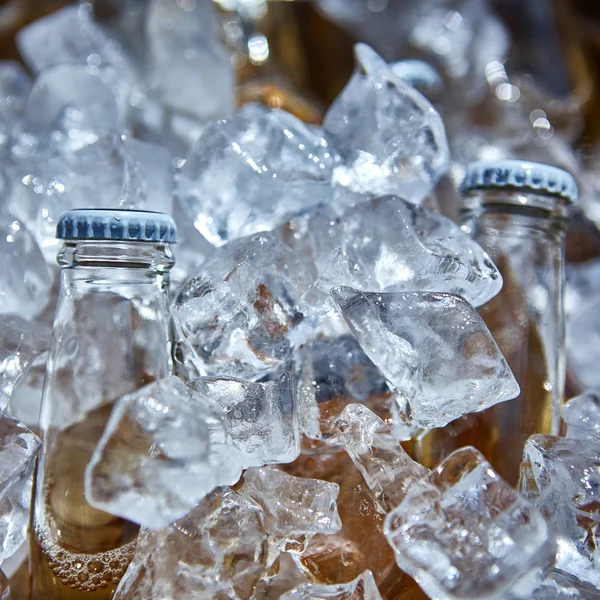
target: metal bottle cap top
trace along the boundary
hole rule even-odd
[[[395,75],[410,85],[417,88],[431,91],[437,93],[441,92],[443,88],[443,84],[441,76],[437,70],[430,64],[422,60],[416,59],[406,59],[392,63],[391,67]]]
[[[475,162],[468,166],[466,175],[460,189],[464,195],[472,190],[483,189],[502,189],[523,190],[561,197],[569,203],[577,202],[578,192],[576,182],[571,174],[564,170],[550,165],[528,161],[503,159]]]
[[[176,243],[176,226],[172,218],[164,213],[148,211],[105,209],[73,209],[62,214],[57,224],[56,237],[60,239],[70,240],[127,241]]]

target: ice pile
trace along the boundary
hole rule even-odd
[[[383,3],[319,0],[319,8],[366,36],[389,61],[361,42],[355,47],[356,69],[318,127],[285,112],[248,103],[235,113],[235,56],[221,44],[221,23],[210,0],[115,3],[107,13],[87,2],[62,9],[22,29],[17,42],[33,79],[14,62],[0,62],[0,251],[4,266],[0,280],[0,457],[4,478],[0,491],[0,562],[12,556],[24,540],[37,437],[7,414],[32,423],[46,357],[56,283],[54,227],[61,212],[72,207],[120,207],[172,213],[178,225],[176,284],[172,305],[175,374],[136,390],[112,389],[118,400],[85,474],[86,497],[93,506],[141,525],[134,557],[116,593],[116,599],[210,598],[267,600],[416,598],[514,600],[590,597],[600,586],[597,550],[599,403],[595,391],[584,392],[564,407],[567,438],[533,437],[526,446],[519,492],[511,488],[473,447],[457,450],[430,472],[405,451],[425,432],[518,396],[519,389],[507,363],[476,309],[498,294],[503,280],[489,257],[454,221],[456,191],[450,185],[473,158],[511,155],[557,163],[582,174],[570,145],[578,133],[578,119],[567,103],[557,106],[535,87],[505,71],[506,33],[485,2],[470,0],[399,1]],[[97,360],[108,361],[117,375],[132,344],[118,298],[105,314],[82,304],[90,329],[64,332],[80,348],[72,362],[73,386],[87,385],[90,407],[97,401]],[[593,264],[570,276],[569,356],[572,386],[598,388],[594,335],[600,283]],[[390,62],[409,52],[434,61],[442,77],[429,65],[425,98],[410,64]],[[94,331],[108,323],[115,326],[114,346],[99,348]],[[76,414],[53,415],[64,424],[86,418],[87,404]]]

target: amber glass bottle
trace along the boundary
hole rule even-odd
[[[84,472],[117,398],[170,373],[168,316],[168,274],[173,262],[170,244],[175,241],[175,227],[171,218],[160,213],[104,210],[74,210],[64,214],[58,224],[57,237],[65,240],[57,258],[61,268],[61,283],[41,408],[41,426],[43,449],[38,462],[30,539],[31,600],[79,600],[84,598],[106,600],[111,598],[132,557],[138,528],[132,523],[92,507],[84,496]]]
[[[477,162],[469,167],[463,187],[465,197],[463,226],[488,253],[501,271],[505,283],[499,294],[480,309],[480,313],[506,358],[521,388],[521,393],[516,399],[501,403],[480,413],[468,415],[444,428],[432,431],[416,443],[415,457],[428,466],[433,466],[457,447],[472,445],[482,451],[500,475],[513,485],[517,483],[524,442],[534,433],[557,433],[560,425],[560,408],[564,393],[565,371],[564,312],[563,302],[565,233],[570,206],[576,201],[577,189],[573,177],[563,170],[544,164],[514,160]]]

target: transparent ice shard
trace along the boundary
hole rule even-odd
[[[151,0],[145,18],[145,29],[148,51],[150,85],[160,97],[162,102],[173,110],[200,120],[229,116],[233,111],[235,100],[235,76],[232,59],[220,42],[216,16],[211,0],[197,0],[192,3],[184,3],[171,0]]]
[[[0,64],[0,149],[5,149],[10,145],[13,133],[20,126],[28,96],[31,90],[32,84],[31,78],[22,66],[15,61],[3,60]]]
[[[181,288],[172,303],[172,311],[180,333],[194,351],[192,358],[202,375],[255,380],[275,371],[291,356],[292,350],[306,340],[315,326],[313,309],[305,299],[312,289],[315,276],[313,267],[268,232],[233,241],[218,249],[204,262],[198,273]]]
[[[387,516],[384,529],[386,537],[396,552],[396,560],[401,569],[413,577],[429,596],[443,599],[500,598],[517,584],[523,585],[526,579],[538,577],[540,572],[552,565],[555,549],[551,535],[542,516],[534,506],[516,492],[494,472],[491,466],[476,449],[468,447],[455,451],[420,483],[414,486],[400,505]]]
[[[41,443],[37,436],[17,421],[5,415],[0,415],[0,562],[12,556],[26,540],[29,523],[29,517],[35,459]]]
[[[304,434],[311,439],[321,439],[327,443],[335,443],[334,424],[344,407],[351,402],[361,402],[371,407],[388,409],[392,394],[384,377],[364,352],[354,337],[348,333],[336,336],[319,335],[300,348],[298,360],[301,365],[298,389],[299,401],[302,412],[300,416]]]
[[[562,418],[567,426],[567,437],[575,439],[591,439],[600,442],[600,394],[594,391],[590,390],[568,401],[562,408]]]
[[[382,511],[386,513],[400,504],[411,488],[429,473],[428,469],[411,459],[402,447],[390,428],[376,415],[365,406],[358,404],[350,404],[344,410],[336,423],[339,441],[363,476],[367,484],[373,493]]]
[[[276,380],[263,383],[255,383],[232,379],[202,378],[195,380],[191,385],[196,390],[218,405],[223,410],[225,425],[233,441],[240,452],[245,467],[262,466],[266,464],[289,463],[299,456],[299,444],[298,419],[294,389],[289,375],[285,374]]]
[[[448,169],[450,162],[448,145],[442,119],[426,98],[395,74],[392,68],[366,44],[356,44],[355,49],[357,67],[351,79],[327,112],[323,126],[325,133],[342,156],[343,163],[334,173],[334,182],[355,191],[366,192],[379,195],[395,193],[414,203],[420,203],[433,189],[440,176]]]
[[[31,319],[40,313],[49,301],[52,284],[52,275],[34,238],[22,220],[16,218],[8,211],[0,208],[0,261],[2,265],[0,272],[0,314],[6,320],[6,315],[11,314],[27,319]],[[10,322],[5,325],[11,327]]]
[[[336,501],[339,491],[339,485],[325,481],[289,475],[274,468],[248,469],[244,475],[244,483],[241,489],[241,493],[251,498],[261,506],[265,515],[265,526],[270,536],[284,545],[300,537],[308,538],[319,533],[325,534],[334,533],[341,529],[341,523],[337,508]]]
[[[219,411],[176,377],[171,376],[120,398],[114,408],[102,437],[86,470],[86,497],[93,506],[153,529],[163,528],[184,515],[217,486],[236,483],[241,473],[242,467],[238,451],[231,443]]]
[[[202,130],[177,178],[177,193],[180,203],[201,233],[213,244],[219,246],[230,240],[274,228],[296,213],[329,201],[332,194],[330,180],[336,157],[320,129],[305,124],[292,115],[282,110],[270,110],[262,106],[250,104],[245,106],[230,119],[210,123]]]
[[[24,129],[12,151],[16,164],[10,207],[14,214],[25,222],[35,236],[49,263],[54,262],[59,243],[55,238],[57,220],[62,212],[74,208],[124,208],[171,212],[172,167],[170,154],[165,148],[118,133],[119,110],[113,93],[101,80],[79,65],[65,64],[44,71],[36,80],[27,104],[23,125]]]
[[[600,518],[600,442],[592,440],[559,438],[555,436],[534,435],[528,440],[525,447],[521,468],[520,491],[525,497],[536,504],[548,522],[549,529],[557,537],[557,549],[555,570],[583,586],[600,587],[600,535],[598,525]]]
[[[450,294],[418,292],[366,293],[344,287],[332,289],[333,299],[365,352],[406,401],[405,416],[413,425],[426,429],[440,427],[467,413],[480,411],[499,402],[511,399],[518,395],[519,387],[507,363],[480,316],[462,297]]]
[[[600,294],[595,294],[581,306],[581,308],[568,317],[566,332],[566,345],[569,374],[582,389],[600,389],[600,371],[598,367],[597,357],[600,347],[600,321],[598,317],[600,309]]]
[[[395,196],[385,196],[358,204],[338,216],[329,212],[313,214],[306,226],[320,278],[318,283],[326,292],[334,285],[344,285],[367,291],[430,291],[455,293],[463,296],[476,307],[484,304],[496,295],[502,287],[502,277],[487,253],[451,220],[439,214],[411,204]]]
[[[86,68],[90,74],[97,76],[112,89],[124,109],[129,92],[136,82],[136,76],[131,59],[124,47],[115,39],[108,37],[106,33],[93,19],[90,4],[83,3],[78,6],[67,6],[24,27],[17,35],[17,44],[26,64],[36,73],[57,65],[79,65]]]
[[[11,397],[16,385],[24,378],[28,370],[38,356],[42,355],[47,349],[50,337],[50,331],[46,326],[38,323],[34,324],[15,315],[3,316],[0,322],[0,410],[4,410]]]
[[[283,594],[304,583],[308,583],[307,578],[299,571],[290,554],[286,552],[281,552],[272,566],[263,575],[255,587],[251,600],[277,600],[281,598]]]
[[[324,585],[313,583],[308,583],[300,585],[281,596],[281,600],[309,600],[313,599],[332,600],[382,600],[371,571],[366,571],[356,579],[348,583],[333,585]]]
[[[138,538],[135,556],[120,584],[115,595],[115,600],[162,600],[166,598],[176,598],[180,600],[192,600],[198,598],[219,598],[237,600],[249,600],[255,585],[266,567],[267,549],[267,538],[263,524],[262,512],[256,503],[226,487],[216,489],[188,514],[169,527],[158,531],[142,530]]]

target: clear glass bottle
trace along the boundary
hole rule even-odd
[[[174,262],[170,247],[175,240],[175,225],[168,215],[149,212],[81,209],[67,212],[60,219],[56,235],[64,241],[57,258],[61,269],[61,283],[42,401],[40,424],[43,440],[43,450],[38,460],[30,541],[31,600],[110,599],[132,556],[138,529],[136,525],[91,507],[84,497],[84,470],[104,429],[115,399],[171,372],[168,308],[169,271]]]
[[[414,445],[416,458],[428,466],[433,466],[457,447],[472,445],[482,451],[501,476],[512,484],[517,484],[524,443],[534,433],[557,434],[560,426],[560,408],[563,400],[565,380],[565,330],[563,301],[565,236],[570,206],[576,201],[577,189],[573,177],[563,170],[544,164],[514,160],[476,162],[469,167],[464,184],[463,226],[488,253],[501,272],[504,282],[501,292],[480,309],[480,313],[507,360],[521,388],[521,393],[516,399],[501,403],[482,412],[468,415],[441,429],[432,431]]]

